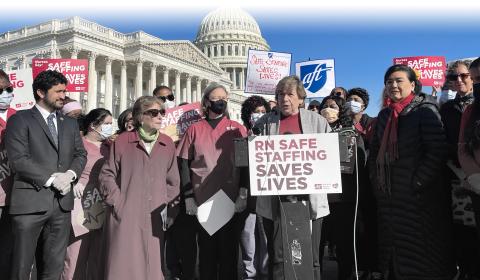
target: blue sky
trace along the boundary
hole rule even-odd
[[[377,11],[369,9],[357,12],[341,7],[335,7],[324,10],[319,5],[312,8],[307,5],[292,8],[242,7],[252,14],[259,24],[264,37],[274,51],[289,52],[293,54],[293,63],[310,59],[334,58],[336,62],[336,74],[337,84],[349,88],[360,86],[366,88],[371,93],[371,101],[367,113],[375,116],[379,110],[380,94],[383,87],[383,73],[391,65],[393,57],[424,55],[443,55],[449,60],[480,55],[480,19],[478,5],[470,9],[430,10],[422,6],[410,13],[403,7],[382,7]],[[140,7],[129,11],[124,10],[100,9],[96,10],[74,9],[53,10],[40,13],[27,12],[24,17],[4,15],[0,20],[0,33],[55,18],[66,18],[74,15],[78,15],[124,33],[141,30],[164,39],[181,39],[194,40],[201,19],[216,6],[214,5],[193,8],[157,7],[150,9]],[[424,91],[430,93],[431,89],[427,86]]]

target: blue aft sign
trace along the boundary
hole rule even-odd
[[[304,87],[307,92],[307,97],[311,98],[318,97],[323,97],[328,96],[330,92],[335,86],[334,63],[334,59],[330,59],[326,60],[320,60],[301,62],[296,64],[296,73],[300,78],[303,83]]]

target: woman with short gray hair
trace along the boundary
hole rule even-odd
[[[246,209],[247,190],[244,185],[240,185],[239,169],[234,166],[234,160],[233,139],[247,136],[246,130],[242,125],[228,118],[227,110],[228,94],[225,87],[217,83],[211,83],[205,90],[201,103],[205,115],[204,119],[190,126],[181,140],[177,148],[177,153],[180,167],[181,187],[185,201],[186,215],[197,215],[197,205],[200,206],[217,193],[224,194],[225,199],[235,203],[235,212],[242,212]],[[198,229],[200,280],[210,280],[237,279],[237,261],[239,241],[239,230],[237,225],[238,215],[234,214],[232,218],[217,231],[211,235],[203,228],[197,225]],[[198,223],[194,218],[194,225]]]

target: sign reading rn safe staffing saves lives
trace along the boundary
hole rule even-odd
[[[408,57],[394,58],[393,61],[394,64],[403,64],[408,66],[413,69],[416,73],[418,78],[423,86],[442,86],[445,80],[446,64],[445,57],[441,56],[419,56],[415,57]]]
[[[41,72],[47,70],[52,70],[57,71],[63,74],[68,80],[67,89],[68,92],[88,92],[88,60],[84,59],[33,59],[32,62],[33,79]]]
[[[326,133],[324,134],[299,134],[268,136],[257,136],[248,142],[249,155],[250,187],[251,194],[256,196],[267,195],[284,195],[301,194],[336,193],[342,193],[338,133]]]

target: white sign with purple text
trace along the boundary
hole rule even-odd
[[[249,50],[248,55],[247,73],[245,87],[245,93],[266,94],[274,95],[277,84],[283,77],[290,75],[291,54],[287,53],[272,52],[256,50]]]

